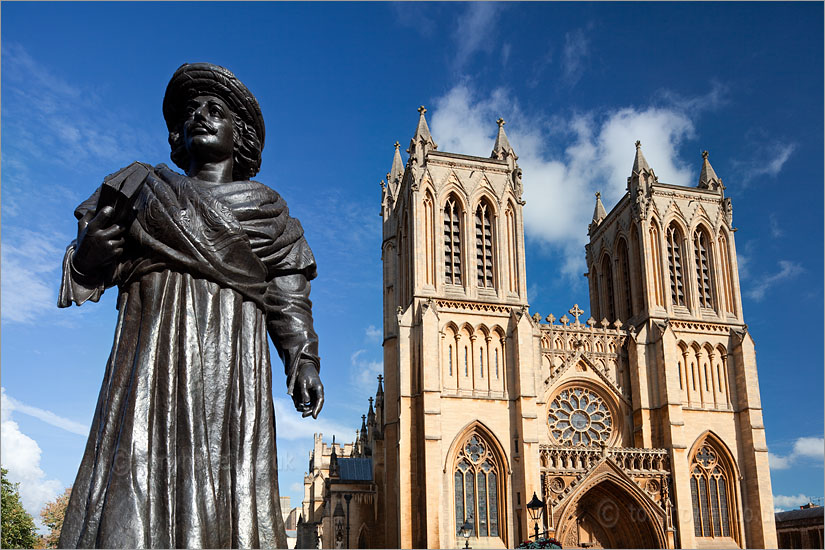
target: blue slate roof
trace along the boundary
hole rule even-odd
[[[372,458],[339,458],[338,462],[341,481],[373,481]]]

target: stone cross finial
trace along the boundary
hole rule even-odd
[[[641,141],[639,140],[638,139],[635,143],[635,146],[638,150],[641,146]]]
[[[706,150],[702,152],[702,157],[703,159],[707,159],[709,155],[708,151]]]
[[[374,399],[373,397],[369,397],[368,400],[370,404],[370,406],[372,406]]]
[[[601,195],[601,193],[597,191],[595,194],[596,198],[599,199],[600,199]]]
[[[569,322],[569,318],[565,315],[564,315],[558,320],[565,326],[567,326]]]
[[[400,146],[400,143],[397,141],[395,141],[394,146],[396,150],[398,150]]]
[[[426,107],[422,105],[418,108],[418,112],[423,115],[423,114],[427,112],[427,109],[425,108]]]
[[[548,315],[547,314],[546,320],[549,324],[553,324],[554,323],[556,319],[554,315],[552,313]]]
[[[584,312],[579,308],[578,304],[574,304],[573,308],[569,309],[569,313],[575,317],[575,324],[578,325],[580,324],[579,320],[579,316],[581,316]]]
[[[498,126],[501,127],[505,124],[506,124],[506,122],[503,118],[499,117],[496,122],[497,122]]]
[[[586,322],[587,325],[592,329],[596,323],[595,319],[591,316]]]
[[[377,377],[377,378],[380,384],[383,380],[383,375],[379,374]]]

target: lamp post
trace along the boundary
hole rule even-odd
[[[352,494],[345,494],[344,497],[346,501],[347,505],[346,514],[346,548],[351,548],[350,543],[350,502],[352,498]]]
[[[531,518],[535,523],[535,534],[534,538],[538,541],[539,534],[539,530],[538,523],[542,516],[545,504],[543,501],[539,500],[535,492],[530,502],[526,505],[528,509],[529,514]]]
[[[460,534],[465,540],[465,544],[464,548],[469,550],[469,538],[473,528],[473,524],[471,522],[468,518],[462,525],[460,529]]]
[[[336,547],[341,548],[343,547],[343,524],[344,512],[339,499],[333,513],[333,517],[335,532],[335,537]]]

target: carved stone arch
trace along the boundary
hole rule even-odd
[[[474,333],[476,334],[481,338],[486,338],[490,336],[490,331],[488,327],[487,327],[485,323],[481,323],[475,326]]]
[[[490,208],[490,212],[497,219],[500,213],[498,201],[497,202],[488,190],[481,190],[476,192],[471,196],[470,201],[473,206],[473,212],[477,208],[479,204],[484,203]]]
[[[508,541],[507,530],[509,505],[507,501],[508,489],[508,480],[512,474],[507,454],[498,437],[481,420],[473,420],[458,431],[451,444],[445,459],[443,471],[452,489],[449,499],[451,512],[449,516],[453,534],[457,534],[461,523],[472,518],[474,536],[498,538],[503,542]]]
[[[456,458],[460,449],[460,445],[473,433],[479,433],[486,441],[492,445],[494,453],[501,462],[506,474],[511,476],[512,472],[510,466],[508,456],[504,448],[499,439],[489,427],[482,420],[472,420],[463,426],[458,432],[451,443],[445,458],[444,466],[443,472],[448,472]]]
[[[451,320],[444,324],[443,331],[452,330],[454,334],[458,334],[460,330],[458,326],[454,321]]]
[[[466,216],[468,209],[469,200],[466,194],[462,188],[455,186],[451,186],[446,189],[442,189],[440,194],[441,198],[439,202],[441,211],[443,211],[448,200],[452,199],[460,209],[461,213]]]
[[[460,325],[460,329],[461,331],[465,331],[467,332],[469,336],[473,336],[475,333],[475,328],[468,322],[464,322]]]
[[[604,458],[585,479],[576,484],[561,506],[553,512],[557,536],[565,547],[588,546],[626,548],[638,547],[647,548],[667,548],[666,512],[652,500],[650,496],[609,459]],[[582,526],[597,539],[604,540],[586,541],[580,540]],[[593,526],[587,525],[589,519]]]
[[[687,218],[679,207],[675,200],[671,200],[665,213],[661,221],[662,228],[667,228],[674,222],[678,223],[683,235],[687,235],[690,233],[687,232],[689,225]]]
[[[688,460],[692,461],[695,455],[704,443],[710,443],[716,450],[721,452],[726,467],[730,467],[735,476],[736,480],[741,480],[741,475],[733,454],[728,445],[713,430],[709,429],[704,431],[699,435],[691,446],[688,455]]]
[[[364,521],[360,527],[358,531],[358,535],[356,541],[356,548],[363,549],[370,548],[369,529]]]
[[[699,223],[703,222],[707,225],[712,227],[714,225],[709,215],[706,210],[701,203],[697,203],[697,206],[693,210],[692,214],[691,212],[690,224],[693,229]]]

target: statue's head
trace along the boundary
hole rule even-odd
[[[167,87],[163,103],[163,113],[167,124],[172,161],[185,171],[190,167],[190,153],[184,138],[183,125],[189,115],[190,105],[199,98],[210,97],[218,98],[222,104],[229,108],[233,125],[233,138],[234,144],[232,177],[236,180],[245,180],[255,176],[260,168],[265,136],[265,127],[261,111],[256,99],[241,81],[231,72],[223,67],[208,63],[183,64],[173,75]]]

